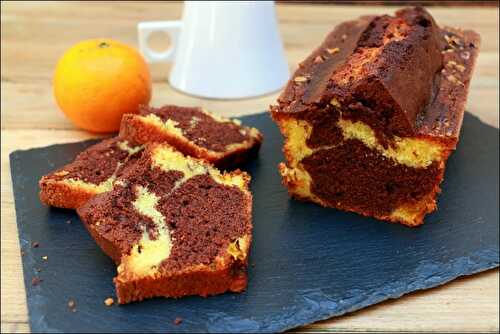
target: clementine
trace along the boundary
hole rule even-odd
[[[148,104],[151,98],[151,78],[148,67],[141,55],[134,49],[120,42],[109,39],[92,39],[80,42],[68,49],[59,60],[56,67],[53,84],[55,98],[59,107],[76,126],[94,132],[107,132],[118,131],[123,113],[137,113],[139,104]]]

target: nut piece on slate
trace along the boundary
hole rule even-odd
[[[110,297],[106,299],[105,299],[104,303],[106,306],[110,306],[114,304],[114,299]]]

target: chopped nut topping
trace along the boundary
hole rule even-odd
[[[54,173],[55,176],[64,176],[68,174],[69,174],[69,172],[64,170]]]
[[[455,36],[445,35],[444,37],[446,41],[449,45],[453,47],[456,46],[461,46],[461,40]]]
[[[115,186],[116,185],[124,187],[126,186],[126,182],[125,182],[122,180],[118,180],[115,182]]]
[[[76,302],[74,300],[70,299],[68,302],[68,304],[67,304],[69,309],[73,312],[76,312]]]
[[[32,280],[32,286],[36,286],[42,282],[43,280],[38,277],[34,277]]]
[[[463,65],[459,64],[458,64],[454,61],[449,61],[446,65],[446,66],[451,68],[455,68],[461,72],[462,72],[466,69],[465,68]]]
[[[461,53],[461,58],[462,58],[466,60],[468,60],[470,57],[470,52],[466,51],[465,51]]]
[[[110,297],[106,299],[105,299],[104,303],[106,306],[110,306],[114,304],[114,299]]]
[[[341,37],[342,41],[345,41],[347,39],[347,35],[345,34],[344,33]]]
[[[331,105],[337,108],[340,108],[341,106],[341,105],[337,99],[333,98],[330,102]]]
[[[42,256],[42,259],[46,261],[47,259],[48,261],[48,256]]]
[[[297,82],[306,82],[308,79],[306,77],[302,76],[298,76],[294,78],[294,81]]]
[[[318,56],[314,59],[314,63],[322,63],[324,60],[320,55]]]
[[[241,120],[237,119],[231,119],[231,123],[232,122],[237,125],[239,126],[243,125],[242,124]]]
[[[447,78],[447,80],[453,83],[458,85],[462,85],[463,86],[464,84],[454,76],[452,75],[448,75]]]
[[[327,48],[326,51],[330,54],[334,54],[340,51],[340,49],[336,47],[337,48]]]

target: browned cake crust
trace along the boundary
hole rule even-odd
[[[50,174],[43,176],[39,182],[40,191],[39,195],[42,202],[48,205],[63,208],[75,209],[79,207],[87,201],[93,196],[99,193],[110,190],[115,179],[119,177],[127,167],[131,165],[140,157],[142,150],[142,146],[132,146],[126,141],[116,137],[102,141],[90,147],[78,155],[73,162],[58,169]]]
[[[272,115],[286,138],[284,151],[288,162],[280,166],[283,181],[293,196],[305,200],[311,200],[320,204],[412,226],[422,224],[424,215],[436,209],[435,199],[444,174],[446,160],[458,142],[468,89],[479,45],[479,35],[474,32],[450,28],[439,28],[428,12],[421,8],[407,8],[396,12],[395,16],[368,16],[340,24],[329,34],[325,40],[299,67],[278,100],[278,105],[271,107]]]
[[[238,122],[216,116],[207,112],[200,108],[172,106],[166,106],[159,108],[153,108],[142,106],[138,115],[132,114],[125,114],[122,120],[120,132],[121,137],[138,144],[142,144],[150,142],[167,142],[185,154],[207,161],[220,168],[229,169],[233,168],[256,157],[263,139],[262,135],[257,129],[243,126]]]
[[[150,144],[139,161],[129,169],[115,183],[112,191],[95,196],[77,211],[86,227],[98,244],[118,265],[117,276],[114,280],[118,300],[121,304],[157,296],[180,297],[187,295],[207,296],[228,291],[239,292],[247,287],[247,257],[251,241],[252,196],[248,189],[249,177],[246,173],[238,171],[222,174],[208,164],[192,158],[187,158],[166,144]]]

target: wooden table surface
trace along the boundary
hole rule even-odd
[[[79,141],[96,135],[75,129],[57,108],[52,95],[51,78],[56,61],[63,51],[77,41],[88,38],[109,37],[137,46],[136,25],[139,21],[173,19],[180,18],[182,7],[179,3],[29,3],[1,3],[1,260],[1,332],[29,332],[28,319],[8,157],[11,151],[58,143]],[[444,286],[427,291],[415,293],[347,315],[297,329],[303,331],[499,331],[499,273],[498,269],[470,277],[462,278]],[[498,127],[499,94],[498,7],[488,8],[462,7],[445,8],[433,7],[429,9],[439,24],[472,28],[482,35],[482,46],[468,100],[468,110],[477,115],[484,121]],[[365,14],[393,12],[395,7],[300,5],[280,5],[277,8],[281,31],[291,69],[311,51],[338,22]],[[276,100],[277,94],[251,99],[234,101],[206,100],[184,95],[171,89],[165,81],[170,65],[151,65],[154,80],[152,104],[156,106],[167,103],[183,105],[200,105],[224,115],[232,116],[261,112]]]

